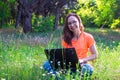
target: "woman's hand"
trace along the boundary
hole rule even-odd
[[[82,67],[84,63],[85,63],[87,62],[82,59],[79,59],[79,62]]]

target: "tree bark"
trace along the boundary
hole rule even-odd
[[[57,29],[59,19],[60,13],[60,8],[58,8],[55,15],[55,19],[54,26],[54,30]]]
[[[29,4],[27,0],[19,0],[18,3],[18,8],[17,12],[18,10],[17,15],[16,23],[15,27],[17,28],[19,24],[21,24],[23,28],[24,33],[31,32],[32,30],[32,26],[31,22],[32,14],[30,11],[29,6]]]

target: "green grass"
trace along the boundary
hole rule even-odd
[[[55,78],[55,77],[52,73],[51,75],[45,72],[43,68],[41,67],[46,60],[46,57],[44,53],[44,48],[57,48],[61,47],[61,30],[57,30],[52,32],[46,33],[32,33],[26,34],[15,32],[0,32],[0,79],[3,80],[54,80]],[[94,29],[86,28],[86,31],[92,33],[96,41],[98,52],[98,59],[95,60],[93,64],[94,68],[94,72],[92,76],[92,79],[95,80],[119,80],[120,72],[120,41],[119,43],[120,38],[116,37],[120,35],[120,33],[119,31],[104,29]],[[65,80],[72,80],[73,76],[68,74],[63,74],[65,75],[58,74],[61,80],[67,79]],[[76,75],[76,80],[79,80],[79,75]],[[112,35],[112,39],[111,37]]]

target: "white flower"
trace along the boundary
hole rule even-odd
[[[46,76],[46,74],[42,74],[42,76]]]
[[[1,78],[1,80],[7,80],[5,78]]]
[[[42,65],[41,67],[40,65],[40,69],[43,69]]]

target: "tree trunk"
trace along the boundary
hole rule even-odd
[[[31,23],[32,14],[30,13],[29,12],[28,17],[24,18],[23,29],[23,30],[25,33],[33,31],[32,30],[32,21]]]
[[[19,23],[22,25],[24,33],[31,32],[32,30],[32,22],[31,24],[32,13],[29,8],[30,8],[30,6],[27,0],[19,0],[18,3],[19,3],[18,8],[17,18],[15,27],[16,27],[20,24]]]
[[[55,15],[55,19],[54,26],[54,30],[57,29],[59,19],[60,13],[60,8],[58,8]]]

